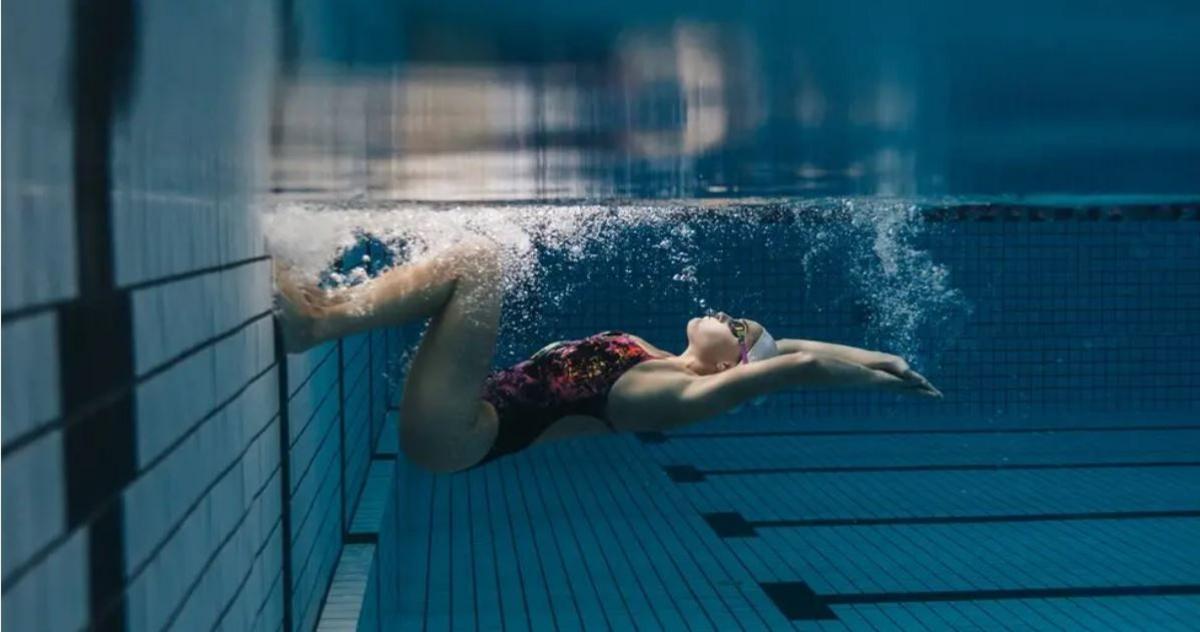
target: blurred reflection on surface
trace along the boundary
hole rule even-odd
[[[291,54],[276,107],[274,189],[283,195],[445,200],[868,194],[883,196],[1141,193],[1194,193],[1200,169],[1200,86],[1200,44],[1185,34],[1200,23],[1200,8],[1143,8],[1118,19],[1099,9],[1028,3],[1010,7],[966,8],[938,0],[917,12],[856,1],[834,7],[804,3],[767,3],[763,6],[590,4],[553,8],[523,1],[500,9],[467,0],[446,3],[296,0],[290,23]]]

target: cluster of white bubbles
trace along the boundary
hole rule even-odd
[[[917,245],[920,237],[930,231],[917,203],[867,199],[831,199],[827,200],[733,202],[717,204],[668,203],[443,205],[364,203],[283,203],[265,214],[269,250],[305,278],[352,286],[368,279],[369,255],[359,265],[330,274],[330,265],[367,236],[388,249],[395,266],[428,259],[469,237],[484,236],[498,244],[504,266],[503,283],[506,299],[554,310],[586,293],[589,284],[620,278],[626,294],[671,292],[693,311],[679,314],[679,322],[713,304],[706,264],[722,256],[722,283],[740,285],[747,274],[739,266],[747,249],[762,249],[767,260],[792,262],[796,283],[811,286],[828,283],[831,274],[841,277],[854,303],[865,312],[866,340],[860,341],[917,359],[928,350],[922,343],[922,332],[952,332],[970,308],[951,283],[950,271]],[[522,311],[505,316],[508,331],[520,331]],[[781,331],[776,336],[804,337],[804,332]],[[738,252],[721,251],[722,245],[737,242]],[[754,316],[771,326],[770,313]],[[743,286],[753,289],[753,278]]]

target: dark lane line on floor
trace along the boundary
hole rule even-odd
[[[996,464],[945,464],[866,466],[819,466],[711,469],[701,470],[692,465],[675,464],[662,466],[668,477],[675,483],[687,483],[704,482],[708,476],[833,473],[940,471],[988,471],[1011,470],[1115,469],[1179,467],[1200,467],[1200,461],[1148,461],[1144,462],[1041,463],[1016,464],[1012,463]]]
[[[1073,587],[932,591],[883,593],[832,594],[818,595],[805,582],[760,582],[761,587],[788,620],[838,620],[831,606],[846,605],[870,605],[888,603],[941,602],[952,601],[987,601],[991,600],[1160,596],[1183,596],[1200,595],[1200,584]]]
[[[748,520],[739,512],[717,512],[701,514],[704,519],[719,537],[726,538],[744,538],[757,537],[759,528],[851,527],[866,526],[1001,523],[1028,522],[1081,521],[1200,518],[1200,509],[1190,510],[1135,511],[1123,512],[1118,511],[1098,512],[1022,514],[953,516],[908,516],[881,518],[833,518],[811,519]]]
[[[899,435],[972,435],[1043,434],[1090,432],[1126,432],[1191,431],[1200,430],[1200,425],[1119,426],[1074,426],[1052,427],[1010,428],[993,429],[989,428],[963,428],[959,429],[941,428],[917,429],[805,430],[772,430],[741,432],[689,432],[668,434],[656,431],[634,433],[644,444],[661,444],[671,440],[689,439],[721,439],[818,436],[876,436]]]

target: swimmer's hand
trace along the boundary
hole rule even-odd
[[[900,382],[892,385],[897,390],[909,392],[942,399],[943,394],[923,376],[911,368],[905,360],[898,356],[878,352],[877,358],[867,362],[865,366],[893,377]]]
[[[311,347],[321,341],[316,327],[322,317],[325,307],[323,299],[324,292],[314,284],[306,281],[286,264],[277,259],[273,263],[275,288],[275,310],[281,330],[285,350],[289,353],[297,353]]]

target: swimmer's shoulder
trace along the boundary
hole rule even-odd
[[[625,332],[625,335],[632,339],[640,346],[651,354],[653,360],[661,360],[675,357],[675,354],[670,353],[655,346],[639,336]]]

